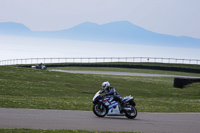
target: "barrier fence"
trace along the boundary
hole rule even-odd
[[[0,60],[0,65],[13,65],[30,64],[48,63],[98,63],[115,62],[138,62],[143,63],[141,62],[158,63],[165,63],[182,64],[193,64],[200,65],[200,60],[194,59],[183,59],[169,58],[165,58],[147,57],[89,57],[81,58],[75,57],[77,58],[30,58],[20,59],[16,59]]]

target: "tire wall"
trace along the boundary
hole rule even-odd
[[[185,85],[191,84],[195,82],[200,82],[200,78],[174,78],[174,82],[173,86],[177,88],[184,88]]]

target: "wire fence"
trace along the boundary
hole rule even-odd
[[[147,57],[88,57],[82,58],[76,57],[74,58],[30,58],[20,59],[16,59],[0,60],[0,65],[14,65],[31,64],[48,63],[98,63],[115,62],[138,62],[143,63],[141,62],[156,63],[163,63],[180,64],[193,64],[200,65],[200,60],[194,59],[183,59],[169,58],[165,58]]]

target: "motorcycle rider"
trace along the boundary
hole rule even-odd
[[[115,101],[119,101],[121,105],[122,108],[120,108],[120,112],[121,111],[124,105],[124,102],[123,102],[121,97],[117,92],[114,87],[110,86],[110,83],[107,81],[102,83],[102,86],[103,90],[99,93],[104,93],[105,91],[105,96],[113,96],[113,100]]]

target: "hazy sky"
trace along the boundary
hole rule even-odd
[[[157,57],[168,58],[191,59],[200,59],[199,49],[188,48],[168,47],[152,46],[148,45],[126,44],[114,43],[92,42],[84,41],[68,40],[56,39],[36,38],[26,37],[12,36],[8,36],[0,35],[0,60],[11,59],[37,58],[41,58],[64,57]],[[194,61],[195,64],[198,61]],[[182,63],[182,61],[179,62]]]
[[[92,22],[99,24],[103,24],[115,21],[129,21],[137,25],[149,30],[159,33],[181,36],[188,36],[196,38],[200,38],[200,0],[0,0],[0,22],[15,22],[22,23],[34,31],[38,31],[57,30],[66,29],[87,21]]]

